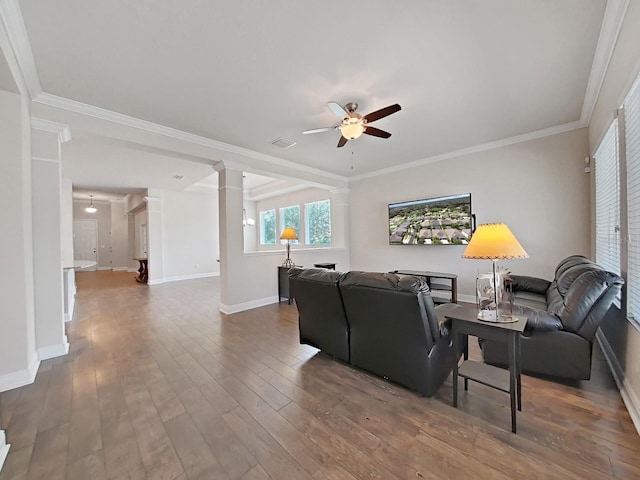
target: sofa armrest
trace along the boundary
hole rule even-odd
[[[509,282],[513,292],[524,291],[545,296],[548,288],[552,284],[548,280],[536,277],[519,275],[510,275],[511,279]]]
[[[527,323],[525,329],[525,334],[529,335],[533,332],[547,332],[563,330],[563,325],[560,319],[555,315],[543,310],[523,305],[513,305],[513,313],[516,315],[527,317]]]

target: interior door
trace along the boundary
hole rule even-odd
[[[80,220],[74,220],[74,260],[89,260],[97,263],[97,220],[89,219],[84,219]],[[96,266],[91,268],[87,268],[86,270],[96,270]]]

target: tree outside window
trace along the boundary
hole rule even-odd
[[[330,200],[324,200],[305,204],[305,217],[306,221],[305,238],[307,244],[312,245],[331,245],[331,223]]]
[[[263,245],[276,245],[276,213],[275,209],[264,211],[259,211],[260,225],[260,243]]]
[[[284,231],[284,229],[288,227],[292,227],[300,237],[300,205],[293,205],[295,206],[284,207],[279,209],[280,223],[280,232]],[[301,243],[297,240],[293,240],[290,244],[298,244]],[[285,240],[281,240],[282,245],[288,242]]]

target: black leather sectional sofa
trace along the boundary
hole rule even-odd
[[[513,290],[514,313],[527,316],[527,326],[521,338],[521,369],[526,372],[570,379],[590,379],[592,347],[597,329],[615,300],[620,298],[623,280],[620,276],[607,271],[584,256],[573,255],[557,264],[553,281],[527,276],[512,275],[511,286]],[[485,362],[500,365],[507,365],[507,351],[504,345],[489,341],[480,341]]]
[[[435,307],[428,287],[422,278],[410,276],[399,276],[395,274],[352,271],[344,274],[327,270],[294,268],[289,271],[291,292],[296,301],[299,314],[300,342],[313,346],[328,354],[353,365],[416,391],[425,396],[432,396],[442,384],[451,371],[456,360],[449,331],[445,327],[444,311],[457,305],[450,304]]]

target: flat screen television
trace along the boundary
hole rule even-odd
[[[471,194],[468,193],[388,204],[389,228],[389,244],[395,245],[467,245],[473,230],[473,217],[471,207]]]

